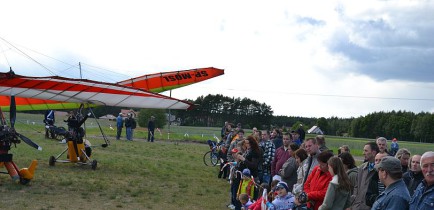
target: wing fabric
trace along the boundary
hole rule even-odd
[[[119,82],[117,84],[141,89],[149,91],[158,93],[170,90],[189,85],[216,77],[224,74],[224,70],[212,67],[206,68],[200,68],[196,69],[186,70],[167,72],[145,75],[139,77],[133,78]]]
[[[0,73],[0,95],[7,97],[0,98],[0,104],[3,110],[8,110],[7,106],[3,104],[10,101],[5,99],[10,95],[15,95],[17,99],[17,110],[36,110],[34,109],[24,109],[27,108],[43,107],[47,108],[51,104],[58,104],[55,106],[63,107],[76,106],[67,103],[102,105],[123,107],[142,108],[173,109],[188,109],[192,104],[173,98],[139,89],[132,87],[128,87],[117,84],[100,82],[82,79],[73,79],[54,76],[55,77],[29,77],[18,75],[11,73]],[[63,105],[57,102],[65,103]]]
[[[16,110],[18,111],[39,110],[50,110],[71,109],[77,109],[79,108],[81,104],[79,103],[71,103],[52,100],[48,100],[29,98],[15,97],[16,99]],[[9,111],[9,104],[10,98],[11,97],[7,96],[0,95],[0,107],[6,111]],[[91,104],[87,104],[87,106],[91,107],[95,107],[97,105]]]

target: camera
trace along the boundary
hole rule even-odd
[[[299,195],[298,200],[302,203],[306,203],[308,201],[308,197],[306,192],[303,192]]]

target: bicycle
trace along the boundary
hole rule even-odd
[[[220,163],[219,150],[220,152],[221,147],[221,143],[217,143],[214,141],[208,140],[207,142],[210,148],[210,151],[207,151],[203,156],[203,160],[205,165],[208,166],[215,166]]]

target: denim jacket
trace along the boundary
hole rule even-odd
[[[410,197],[408,190],[403,180],[401,179],[397,181],[388,186],[387,187],[378,197],[373,206],[371,210],[389,209],[398,210],[407,210],[409,209],[409,205]]]
[[[430,210],[434,209],[434,185],[429,186],[428,188],[424,179],[419,185],[415,191],[412,198],[411,197],[410,206],[410,210]]]

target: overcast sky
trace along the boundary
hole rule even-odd
[[[0,1],[0,72],[8,71],[10,65],[17,74],[37,76],[59,75],[69,77],[79,77],[77,65],[81,61],[83,78],[112,82],[151,73],[206,67],[225,68],[225,75],[207,81],[172,91],[172,97],[183,99],[196,99],[199,95],[222,94],[226,96],[246,97],[271,106],[275,115],[314,117],[356,117],[374,112],[398,110],[434,112],[434,1],[401,0],[385,1],[366,0],[362,1],[320,1],[316,0],[296,1],[238,1],[230,0],[208,1],[175,0],[143,1],[78,0],[72,1],[52,0],[18,1]]]

